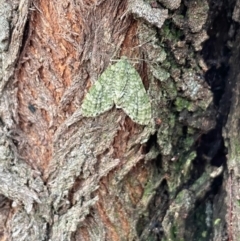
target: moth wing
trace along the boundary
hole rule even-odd
[[[141,78],[136,70],[130,64],[131,68],[128,69],[127,74],[127,83],[123,93],[122,94],[121,98],[117,99],[115,104],[122,108],[127,115],[135,122],[142,125],[148,125],[151,119],[151,105],[150,101],[143,84]]]
[[[83,101],[82,106],[82,115],[88,117],[94,117],[112,108],[114,103],[113,100],[114,96],[114,92],[112,88],[113,83],[112,78],[113,72],[111,66],[110,67],[106,69],[98,79],[91,87],[89,91],[86,95]]]

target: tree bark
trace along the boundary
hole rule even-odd
[[[238,224],[239,204],[239,168],[238,111],[239,86],[238,82],[239,40],[238,24],[239,1],[198,0],[194,1],[166,0],[151,1],[135,0],[116,1],[112,0],[75,0],[59,1],[0,0],[0,136],[0,217],[0,230],[1,240],[79,240],[84,241],[150,240],[175,241],[186,240],[209,241],[237,241],[240,231]],[[123,56],[139,74],[151,104],[151,121],[146,125],[141,125],[116,104],[112,109],[93,117],[85,117],[82,112],[82,104],[92,86],[100,82],[102,74],[117,62]],[[112,91],[126,76],[119,76],[115,67],[115,74],[109,81]],[[104,97],[98,96],[100,105]],[[135,108],[139,112],[138,101]],[[133,89],[134,96],[139,93]],[[106,88],[102,82],[101,88]]]

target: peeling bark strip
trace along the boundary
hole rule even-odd
[[[151,119],[151,104],[148,96],[142,83],[141,78],[137,72],[134,68],[129,62],[126,57],[122,57],[117,63],[107,68],[91,88],[89,92],[86,96],[83,102],[82,106],[82,110],[83,116],[91,117],[95,117],[99,115],[112,108],[115,102],[116,108],[121,108],[130,116],[133,121],[142,125],[148,125]]]
[[[16,89],[12,88],[4,89],[6,86],[13,78],[18,59],[22,41],[23,37],[23,34],[28,15],[30,0],[23,0],[18,3],[18,1],[12,1],[0,0],[0,115],[1,119],[6,126],[6,128],[13,129],[15,128],[15,121],[18,122],[17,111],[17,101],[14,97],[16,93]]]
[[[2,52],[0,59],[2,60],[2,65],[0,65],[2,69],[2,77],[0,74],[0,81],[1,79],[0,88],[1,92],[12,76],[15,69],[15,65],[18,57],[19,57],[19,52],[21,45],[23,34],[24,29],[27,19],[29,9],[30,1],[28,0],[21,0],[19,4],[17,3],[9,3],[9,1],[4,0],[0,0],[0,16],[1,14],[0,23],[1,27],[0,31],[2,36],[0,38],[1,44],[0,42],[1,48],[0,53]],[[10,38],[11,35],[11,40]]]

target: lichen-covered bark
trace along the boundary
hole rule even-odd
[[[240,211],[239,175],[240,171],[239,168],[240,146],[239,137],[238,132],[239,134],[239,97],[240,91],[239,80],[239,69],[238,65],[240,57],[240,50],[239,43],[240,37],[239,30],[236,34],[236,39],[233,47],[235,51],[230,61],[231,70],[229,76],[229,80],[224,100],[225,102],[225,106],[224,111],[229,110],[225,107],[229,107],[229,103],[231,103],[231,109],[230,107],[227,123],[224,131],[224,135],[226,140],[226,144],[228,148],[228,159],[225,186],[227,193],[224,200],[228,206],[226,217],[228,229],[229,240],[236,241],[234,240],[239,240],[240,227],[239,224],[240,219],[239,215]],[[231,99],[228,97],[231,96]]]
[[[2,239],[13,240],[161,240],[175,241],[184,240],[210,240],[214,235],[214,226],[219,218],[213,211],[213,198],[206,198],[214,181],[223,174],[223,165],[213,166],[210,161],[216,154],[220,146],[199,154],[196,150],[201,144],[202,136],[215,127],[216,121],[212,93],[203,76],[209,69],[200,52],[204,41],[208,38],[207,29],[212,23],[207,21],[210,14],[208,0],[195,1],[163,0],[155,2],[139,0],[107,1],[98,0],[74,1],[51,1],[43,0],[30,3],[26,1],[8,1],[0,0],[0,12],[5,12],[0,17],[1,90],[0,105],[1,122],[0,131],[0,187],[1,199],[0,213],[2,217],[0,224]],[[110,110],[94,118],[83,117],[81,105],[88,90],[112,61],[116,61],[122,56],[126,56],[140,75],[151,102],[152,120],[148,125],[143,126],[133,122],[123,111],[114,107]],[[221,224],[221,236],[225,229]],[[201,217],[195,223],[196,217]]]

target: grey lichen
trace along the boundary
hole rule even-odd
[[[19,209],[21,210],[16,211],[13,216],[9,224],[10,229],[12,233],[11,236],[11,240],[14,241],[30,241],[35,240],[42,241],[46,240],[47,224],[46,220],[42,218],[40,213],[33,215],[29,215],[25,210]]]
[[[201,31],[195,34],[194,33],[193,44],[195,50],[198,51],[202,50],[202,43],[208,39],[210,37],[207,34],[206,30],[201,30]]]
[[[39,197],[35,191],[30,187],[25,184],[32,183],[34,179],[30,176],[33,174],[30,168],[27,164],[20,160],[19,160],[17,166],[14,160],[14,154],[10,148],[11,143],[7,139],[4,133],[0,133],[0,183],[1,181],[0,189],[0,193],[14,201],[14,205],[22,205],[23,203],[25,209],[28,213],[31,212],[32,208],[34,202],[40,203]]]
[[[10,4],[6,1],[4,0],[0,0],[0,53],[1,53],[7,50],[8,48],[10,37],[10,21],[12,8]]]
[[[153,67],[155,66],[151,66],[151,70],[153,75],[154,75],[154,77],[161,81],[166,81],[170,76],[169,72],[168,72],[164,69],[160,67],[156,68]]]
[[[186,97],[188,100],[192,102],[192,110],[196,110],[199,105],[202,109],[206,109],[212,101],[213,96],[208,86],[204,83],[204,79],[201,78],[194,70],[190,69],[184,69],[182,74],[181,79],[175,79],[178,90],[182,90],[182,97]]]
[[[140,24],[142,25],[138,26],[138,35],[140,43],[140,45],[144,46],[146,56],[149,61],[155,63],[162,63],[166,60],[167,54],[164,48],[160,45],[159,44],[159,40],[156,35],[156,32],[154,28],[148,28],[150,27],[146,24]]]
[[[98,200],[98,198],[96,197],[84,203],[84,205],[81,205],[81,202],[80,202],[72,207],[64,214],[59,217],[56,217],[52,230],[52,235],[51,240],[70,240],[72,233],[76,232],[79,223],[82,222],[89,213],[90,212],[89,207],[93,206]]]
[[[0,16],[0,53],[6,51],[8,47],[9,41],[10,30],[9,29],[9,24],[5,17],[4,16]]]
[[[165,20],[167,19],[168,15],[168,11],[167,9],[163,9],[151,8],[151,6],[142,0],[129,0],[129,11],[133,13],[137,18],[140,18],[144,20],[148,23],[152,25],[156,26],[159,28],[161,28]]]
[[[180,4],[181,4],[181,0],[158,0],[158,2],[162,3],[165,7],[171,10],[173,10],[179,8]]]
[[[188,19],[188,23],[189,27],[192,32],[192,33],[196,33],[200,31],[205,23],[207,19],[208,15],[208,8],[209,10],[208,2],[205,0],[199,0],[195,1],[190,1],[189,4],[187,13]]]
[[[239,23],[240,21],[240,1],[238,0],[236,2],[236,4],[234,8],[233,15],[232,19],[233,17],[233,20]]]

